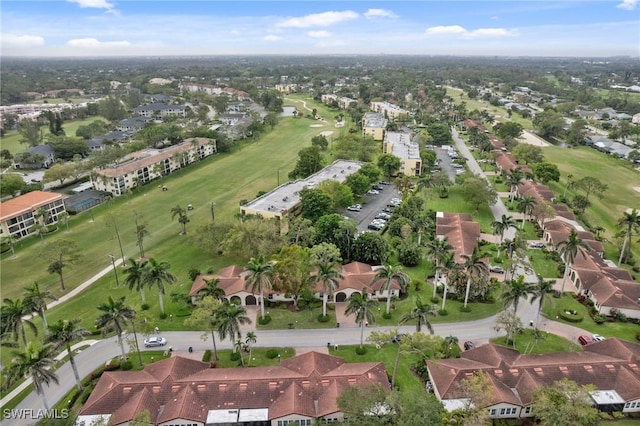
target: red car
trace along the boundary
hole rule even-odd
[[[583,346],[585,346],[593,342],[593,341],[592,337],[586,335],[582,335],[578,337],[578,342]]]

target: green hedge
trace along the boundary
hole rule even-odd
[[[567,322],[578,323],[583,321],[583,317],[582,315],[574,314],[576,315],[566,312],[562,311],[558,313],[559,317]]]
[[[275,359],[278,355],[278,350],[273,348],[268,350],[267,349],[266,356],[269,359]]]
[[[203,362],[210,362],[212,355],[212,353],[210,349],[206,349],[204,353],[202,359]]]
[[[265,316],[263,317],[259,316],[258,318],[258,322],[260,325],[264,325],[268,324],[271,320],[271,316],[269,314],[265,314]]]

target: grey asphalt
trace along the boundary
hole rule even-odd
[[[401,199],[401,195],[393,184],[381,185],[384,189],[377,195],[365,195],[362,203],[362,210],[359,212],[354,212],[346,210],[343,215],[352,219],[356,222],[358,232],[367,231],[367,227],[378,213],[382,212],[392,198],[396,197]]]

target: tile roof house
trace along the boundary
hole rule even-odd
[[[125,425],[139,413],[148,410],[153,425],[186,424],[202,426],[207,425],[225,425],[280,426],[296,420],[302,425],[311,425],[317,419],[329,422],[339,421],[344,417],[337,405],[337,399],[349,386],[381,385],[385,390],[390,388],[386,371],[382,363],[346,363],[342,358],[316,352],[309,352],[282,361],[278,366],[246,368],[211,368],[211,364],[176,356],[146,366],[143,371],[127,371],[105,372],[81,410],[78,421],[87,420],[97,416],[108,417],[110,425]]]
[[[570,211],[566,205],[562,204],[555,204],[555,195],[547,185],[542,184],[529,180],[527,180],[522,182],[518,185],[516,194],[518,197],[523,196],[532,196],[537,201],[537,205],[534,209],[533,215],[538,218],[542,216],[540,209],[546,204],[550,204],[553,209],[555,215],[571,221],[575,221],[575,215]],[[542,200],[546,203],[541,203]]]
[[[157,102],[151,104],[139,106],[132,109],[132,111],[135,115],[147,117],[156,117],[154,116],[164,117],[170,115],[174,115],[184,117],[186,112],[185,105],[179,105],[168,104]]]
[[[499,151],[494,160],[499,170],[503,172],[508,173],[515,169],[521,169],[522,172],[531,174],[532,172],[531,168],[526,165],[519,164],[515,157],[510,153]]]
[[[370,298],[379,299],[386,299],[387,291],[383,289],[384,279],[378,279],[374,283],[373,279],[377,272],[376,267],[360,262],[352,262],[343,266],[341,272],[344,278],[339,280],[334,295],[334,302],[344,302],[354,293],[366,292]],[[259,301],[259,293],[252,293],[249,289],[245,289],[246,277],[248,272],[242,267],[237,265],[232,265],[221,269],[217,274],[201,275],[197,276],[192,284],[189,294],[193,303],[197,300],[199,291],[206,286],[206,280],[219,279],[218,286],[224,290],[226,299],[232,302],[238,302],[242,305],[256,305]],[[264,290],[265,298],[271,301],[280,301],[289,302],[293,300],[291,296],[278,290],[277,286],[272,290]],[[391,296],[400,296],[402,289],[396,281],[392,281],[390,290]],[[321,299],[324,291],[319,283],[313,290],[316,297]]]
[[[463,390],[462,381],[472,376],[478,371],[483,371],[488,377],[491,387],[490,391],[491,403],[486,408],[491,419],[532,417],[533,391],[541,387],[547,387],[564,378],[574,381],[580,385],[593,384],[597,390],[591,393],[595,406],[602,411],[640,412],[640,345],[614,338],[586,345],[583,352],[539,354],[521,354],[516,350],[492,344],[487,344],[465,352],[458,359],[428,360],[426,364],[435,394],[449,411],[467,405],[470,400]]]
[[[455,258],[456,262],[464,262],[462,255],[470,256],[478,245],[478,241],[480,237],[480,226],[478,222],[474,222],[470,214],[460,213],[437,212],[436,217],[436,238],[446,238],[449,244],[454,247]]]
[[[41,169],[43,168],[48,169],[54,163],[56,158],[53,147],[47,144],[44,144],[29,148],[26,153],[33,155],[38,155],[42,157],[41,161],[36,163],[14,162],[13,166],[17,169],[25,168],[30,169]]]

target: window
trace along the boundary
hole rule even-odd
[[[505,408],[502,408],[500,411],[500,415],[504,415],[505,413]]]
[[[496,414],[496,409],[491,409],[490,412],[490,416],[495,416]]]
[[[530,414],[531,412],[531,407],[526,407],[524,413],[526,414]]]

